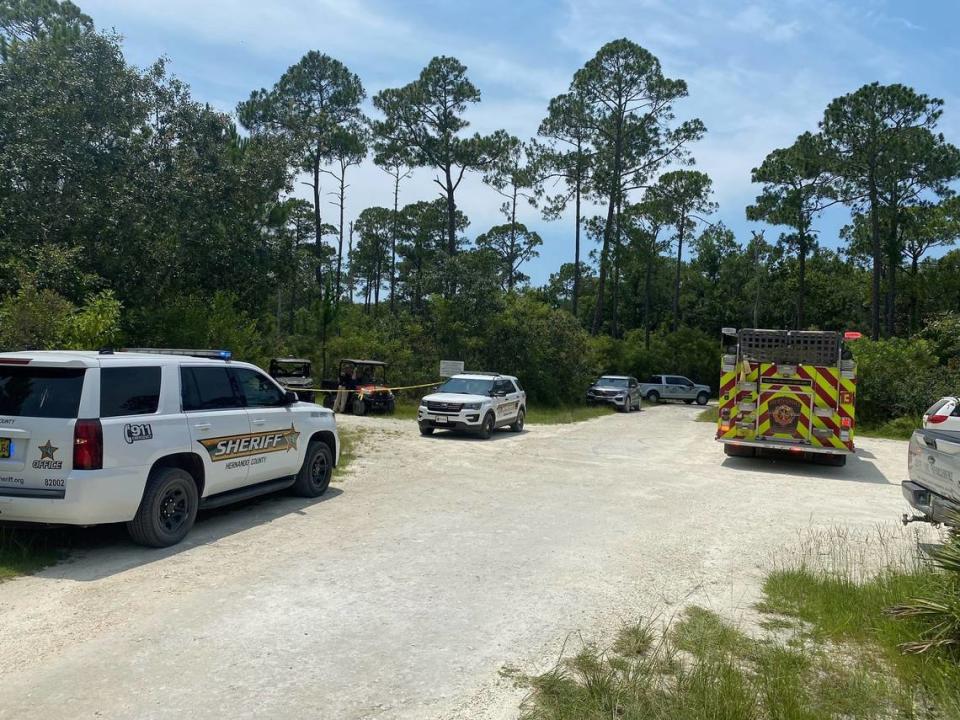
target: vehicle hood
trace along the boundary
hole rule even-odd
[[[288,386],[307,387],[312,386],[313,382],[312,378],[292,377],[285,377],[281,376],[274,378],[282,385]]]
[[[388,393],[391,392],[389,387],[384,385],[370,384],[362,385],[357,387],[357,391],[366,394],[380,393],[384,392]]]
[[[620,386],[601,384],[596,384],[591,386],[590,385],[590,389],[598,390],[611,391],[611,390],[615,391],[626,392],[628,388]]]
[[[482,395],[461,394],[453,393],[436,393],[425,396],[421,402],[461,403],[471,403],[490,400],[490,396]]]

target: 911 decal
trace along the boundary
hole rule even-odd
[[[297,441],[300,434],[292,424],[288,430],[276,430],[227,436],[197,440],[209,453],[211,461],[217,462],[266,453],[270,453],[297,449]]]
[[[153,440],[152,426],[148,423],[141,424],[126,424],[124,427],[124,435],[125,441],[129,444],[143,440]]]

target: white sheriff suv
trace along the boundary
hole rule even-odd
[[[494,373],[472,372],[451,376],[435,392],[422,398],[418,411],[418,422],[421,434],[430,435],[436,429],[448,429],[474,432],[488,439],[498,427],[509,426],[515,432],[521,432],[524,426],[526,407],[526,394],[516,377]]]
[[[340,452],[334,413],[315,404],[301,402],[258,368],[242,362],[230,362],[228,351],[148,351],[121,352],[39,351],[0,354],[0,521],[79,525],[124,522],[134,542],[161,548],[179,542],[192,528],[198,511],[288,487],[303,497],[317,497],[326,491]]]

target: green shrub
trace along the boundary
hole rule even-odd
[[[507,298],[504,310],[492,320],[481,347],[487,364],[486,368],[516,375],[524,386],[531,401],[547,405],[553,405],[580,400],[595,371],[590,361],[590,344],[588,334],[569,313],[554,309],[532,298],[521,295]]]
[[[708,384],[716,391],[720,372],[720,340],[698,329],[682,326],[674,332],[660,331],[652,333],[649,349],[645,347],[642,329],[628,332],[624,340],[625,348],[624,352],[627,371],[644,382],[649,375],[663,373],[684,375],[695,382]]]
[[[937,399],[943,395],[956,393],[960,387],[960,372],[941,365],[931,343],[922,337],[912,339],[896,338],[877,341],[862,339],[849,343],[858,365],[857,410],[859,421],[868,425],[879,425],[891,419],[907,416],[912,417],[920,415]]]
[[[930,344],[932,350],[938,358],[940,363],[954,370],[960,370],[960,313],[954,312],[939,314],[929,321],[918,336]]]
[[[55,291],[48,289],[39,289],[33,285],[23,285],[15,295],[8,296],[0,305],[0,349],[7,351],[29,349],[47,350],[52,349],[97,349],[114,343],[118,339],[121,311],[121,305],[110,291],[104,291],[90,296],[82,307],[78,308]]]

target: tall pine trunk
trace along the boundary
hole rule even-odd
[[[396,304],[395,300],[396,290],[396,242],[398,231],[398,224],[399,220],[398,211],[398,202],[400,175],[399,167],[395,176],[394,191],[394,198],[391,234],[390,295],[390,312],[396,314]]]
[[[348,237],[348,277],[347,281],[348,285],[348,299],[351,304],[353,299],[355,284],[355,279],[353,263],[353,222],[351,221],[348,226],[349,230]]]
[[[572,307],[572,312],[574,317],[578,317],[578,305],[580,290],[580,255],[581,233],[581,180],[579,170],[578,171],[575,190],[575,256],[573,286]]]
[[[919,259],[917,254],[911,253],[911,267],[910,265],[911,278],[910,309],[909,307],[911,333],[915,333],[918,329],[919,325],[919,270],[918,265]]]
[[[614,211],[620,199],[621,189],[623,128],[623,112],[621,109],[617,124],[613,170],[610,184],[606,223],[604,227],[603,238],[600,261],[600,267],[597,288],[597,298],[592,326],[592,334],[597,335],[603,320],[606,278],[610,241],[613,230]]]
[[[678,232],[678,243],[677,260],[675,273],[674,292],[671,325],[671,331],[676,331],[679,320],[682,254],[686,221],[685,212],[681,217]]]
[[[320,176],[321,156],[318,149],[314,156],[313,171],[313,196],[316,248],[319,256],[322,249],[322,226],[320,198],[320,187],[319,180]],[[322,258],[316,272],[317,281],[322,293],[323,286]]]
[[[807,253],[808,251],[805,233],[802,230],[799,235],[798,244],[798,291],[797,314],[797,329],[802,330],[806,329],[805,310],[805,296],[806,292],[805,283],[805,270]]]
[[[456,217],[455,190],[452,179],[451,170],[449,166],[445,168],[446,192],[447,216],[447,254],[451,258],[456,254]]]
[[[868,179],[868,192],[870,207],[869,211],[871,227],[872,283],[871,324],[871,336],[873,340],[879,340],[881,331],[881,315],[880,311],[881,293],[881,276],[883,260],[883,250],[881,241],[878,192],[874,172],[871,167]]]
[[[339,192],[339,212],[338,243],[337,263],[336,272],[336,303],[340,302],[342,291],[341,279],[344,235],[345,193],[345,179],[346,167],[341,164],[341,170]]]
[[[619,332],[619,296],[622,256],[620,224],[621,206],[621,201],[619,197],[615,213],[615,229],[613,251],[614,268],[613,269],[612,310],[611,335],[618,338]]]
[[[650,349],[650,315],[652,286],[653,268],[655,251],[652,247],[650,253],[648,254],[645,271],[644,292],[644,308],[643,312],[644,324],[644,344],[646,349]]]
[[[604,302],[604,296],[606,289],[606,279],[611,230],[613,224],[615,200],[615,191],[612,190],[610,199],[608,204],[607,217],[604,229],[600,260],[600,264],[597,288],[597,295],[592,326],[591,330],[594,335],[598,334],[603,320]]]
[[[888,292],[888,302],[886,322],[886,335],[893,337],[896,333],[896,311],[897,289],[897,278],[901,260],[899,230],[899,220],[897,208],[899,201],[895,188],[891,196],[891,203],[889,237],[887,250],[889,271]]]
[[[514,289],[514,264],[516,261],[516,213],[517,191],[516,187],[514,187],[511,201],[510,232],[509,249],[507,263],[507,290],[512,293]]]

